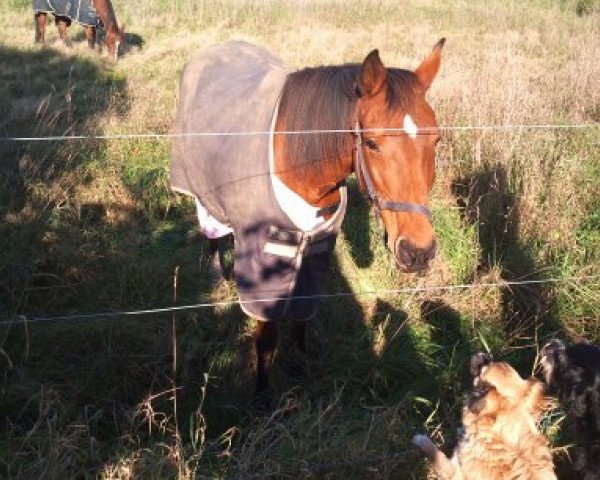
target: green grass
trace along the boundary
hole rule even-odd
[[[454,440],[462,393],[469,387],[468,364],[471,354],[485,349],[514,364],[522,375],[530,375],[537,347],[551,336],[600,341],[600,283],[596,281],[517,287],[484,286],[498,281],[591,275],[600,272],[599,130],[444,131],[432,204],[441,251],[426,277],[397,273],[371,211],[352,180],[348,213],[336,249],[327,291],[356,293],[326,302],[310,326],[306,359],[293,346],[291,326],[285,321],[271,377],[279,404],[267,414],[253,405],[252,323],[235,305],[176,313],[174,338],[170,314],[0,326],[0,477],[6,478],[425,478],[428,473],[422,458],[411,450],[409,440],[415,432],[430,432],[438,442]],[[0,5],[0,136],[84,134],[165,133],[172,131],[180,72],[192,53],[210,44],[235,37],[270,47],[292,67],[360,61],[374,47],[388,64],[413,69],[441,36],[447,37],[442,69],[429,95],[441,125],[599,122],[600,14],[594,1],[470,2],[369,2],[253,0],[113,2],[120,21],[126,22],[132,46],[117,65],[84,47],[80,27],[70,27],[77,47],[71,52],[59,47],[54,25],[48,24],[49,49],[32,46],[33,22],[29,2],[12,0]],[[176,272],[178,304],[236,299],[235,286],[224,282],[212,290],[207,277],[207,242],[198,236],[192,203],[168,191],[169,140],[163,139],[0,144],[0,319],[171,306]],[[474,288],[445,291],[371,295],[376,290],[464,284]],[[565,444],[556,415],[544,421],[554,446]],[[563,477],[569,478],[568,462],[558,456]],[[308,370],[308,379],[296,381],[299,366]],[[177,417],[170,388],[178,386]],[[178,361],[173,372],[173,341]]]

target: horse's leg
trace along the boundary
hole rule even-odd
[[[84,28],[85,33],[88,44],[89,49],[94,49],[95,47],[96,35],[96,28],[93,26],[85,25]]]
[[[222,279],[229,280],[231,276],[231,268],[226,268],[227,266],[225,260],[225,250],[233,247],[234,238],[232,234],[228,234],[224,236],[214,239],[209,239],[209,260],[208,264],[209,276],[212,282],[216,283]]]
[[[235,240],[233,234],[229,234],[222,238],[222,247],[218,253],[219,259],[219,263],[221,270],[222,275],[225,280],[230,280],[232,276],[233,265],[227,265],[225,259],[225,252],[234,248],[234,244]]]
[[[45,33],[47,18],[47,14],[44,12],[37,12],[35,15],[35,42],[45,45]]]
[[[215,284],[223,277],[222,272],[222,267],[220,264],[219,252],[219,248],[220,238],[214,239],[209,239],[209,250],[208,271],[208,275],[211,283]]]
[[[306,345],[306,335],[307,321],[292,321],[293,329],[292,335],[297,350],[288,357],[288,373],[291,380],[297,384],[303,384],[308,377],[308,361]]]
[[[218,255],[219,242],[219,238],[214,238],[216,239],[209,239],[210,248],[209,251],[209,255],[211,258]]]
[[[255,344],[257,359],[256,394],[261,394],[267,391],[269,387],[269,380],[268,376],[277,342],[278,335],[276,322],[272,322],[257,321],[255,339]]]
[[[72,43],[69,38],[67,28],[71,25],[71,20],[67,17],[60,16],[56,16],[55,21],[59,31],[59,36],[65,45],[70,48],[72,47]]]

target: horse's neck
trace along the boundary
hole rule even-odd
[[[349,133],[326,132],[322,130],[342,130],[351,129],[356,109],[356,100],[353,86],[359,67],[350,65],[309,68],[288,75],[280,100],[275,131],[317,130],[319,132],[275,136],[275,171],[283,182],[312,205],[320,207],[328,206],[339,198],[338,186],[352,171],[353,136]]]
[[[105,29],[108,30],[110,24],[115,24],[116,26],[117,22],[116,17],[110,0],[92,0],[97,13],[100,18],[101,19]]]
[[[336,159],[324,158],[318,159],[313,163],[317,166],[302,172],[296,167],[287,165],[285,155],[285,143],[286,135],[276,135],[274,142],[274,161],[275,171],[280,180],[289,188],[294,191],[310,204],[320,208],[332,205],[340,200],[339,188],[347,176],[353,172],[353,140],[351,136],[348,137],[348,146],[344,155]],[[281,131],[285,130],[284,126],[278,121],[274,131]]]

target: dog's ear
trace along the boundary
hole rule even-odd
[[[479,352],[474,355],[471,359],[470,366],[470,370],[471,376],[475,378],[479,376],[483,367],[490,364],[492,361],[492,357],[489,353]]]

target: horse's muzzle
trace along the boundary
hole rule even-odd
[[[397,265],[399,269],[405,272],[414,272],[426,270],[429,266],[429,262],[434,258],[437,253],[438,247],[436,238],[435,237],[428,248],[418,248],[408,240],[400,236],[396,241],[395,246],[394,253]]]

